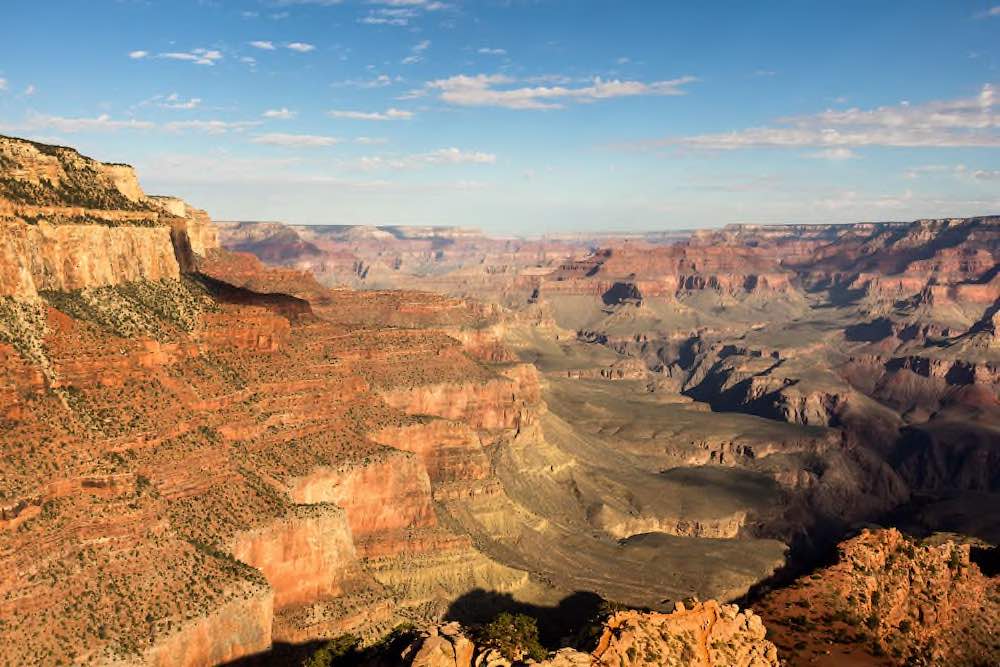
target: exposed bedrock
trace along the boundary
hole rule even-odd
[[[317,468],[307,475],[290,481],[289,490],[291,498],[297,503],[332,503],[344,508],[351,535],[363,554],[366,542],[409,528],[432,527],[437,523],[431,503],[431,488],[426,469],[415,455],[399,451],[387,450],[375,459],[351,463],[337,469]]]
[[[357,575],[357,556],[350,528],[346,520],[345,511],[334,505],[297,506],[290,516],[253,530],[239,533],[233,541],[231,552],[235,558],[259,569],[264,575],[273,590],[273,604],[277,608],[343,593],[343,582],[348,576]]]
[[[114,285],[133,280],[178,279],[180,271],[168,227],[111,227],[100,225],[51,225],[43,221],[33,225],[15,220],[0,222],[0,296],[30,297],[42,290],[67,290]]]
[[[381,392],[383,399],[391,406],[411,415],[430,415],[465,422],[474,428],[487,430],[516,429],[533,420],[533,406],[538,402],[539,396],[537,373],[535,367],[529,364],[517,364],[501,368],[498,378],[482,383],[451,383],[389,389]]]
[[[704,603],[696,602],[688,608],[681,604],[671,613],[624,611],[609,616],[600,628],[596,647],[589,653],[567,647],[532,663],[546,667],[631,667],[668,665],[682,667],[710,667],[717,664],[732,667],[776,667],[780,664],[776,647],[766,637],[767,630],[760,618],[751,611],[710,600]],[[423,631],[399,655],[399,662],[417,667],[509,667],[512,659],[523,660],[528,657],[520,652],[508,657],[486,644],[475,644],[458,623],[449,623]]]
[[[214,609],[204,616],[189,621],[175,634],[162,638],[134,664],[149,667],[189,667],[219,665],[241,657],[266,650],[271,646],[274,602],[272,591],[260,591],[232,601]],[[130,663],[111,660],[107,664],[112,665]]]
[[[1000,578],[985,576],[970,556],[970,545],[935,535],[921,542],[892,529],[867,530],[839,545],[836,563],[798,580],[791,586],[770,592],[755,604],[787,664],[792,666],[814,664],[816,654],[829,656],[830,664],[852,664],[856,661],[876,661],[891,665],[974,665],[994,664],[1000,652],[996,642],[995,625],[998,609]],[[865,641],[849,641],[849,635],[860,632]]]
[[[490,463],[484,452],[479,436],[470,428],[462,423],[439,418],[426,418],[408,425],[387,427],[371,436],[375,441],[397,449],[408,451],[418,456],[426,468],[432,484],[437,487],[451,483],[467,482],[485,479],[491,475]],[[438,496],[439,491],[436,487],[434,495]]]

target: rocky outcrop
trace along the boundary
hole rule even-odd
[[[749,610],[740,611],[736,605],[721,605],[713,600],[703,603],[696,603],[688,610],[683,603],[677,603],[677,610],[670,614],[645,614],[638,612],[623,612],[613,615],[608,621],[593,655],[597,665],[615,666],[672,664],[705,667],[716,665],[731,665],[735,667],[766,667],[780,665],[776,647],[765,638],[767,633],[761,618]]]
[[[31,297],[44,290],[65,291],[108,286],[136,280],[178,279],[179,273],[195,271],[194,255],[204,255],[218,246],[217,229],[204,211],[193,209],[177,198],[146,197],[131,166],[103,163],[81,155],[76,150],[0,136],[0,296]]]
[[[984,576],[977,565],[970,560],[970,545],[940,538],[919,542],[893,529],[867,530],[840,545],[838,562],[796,582],[793,586],[767,594],[757,607],[791,665],[808,664],[819,654],[846,661],[853,655],[876,657],[892,665],[969,665],[994,664],[1000,656],[995,634],[995,620],[1000,612],[1000,578]]]
[[[176,197],[152,196],[148,199],[153,205],[160,208],[174,218],[172,224],[175,230],[182,232],[186,235],[191,251],[202,257],[206,257],[210,252],[219,248],[218,229],[209,217],[206,211],[192,207],[183,200]]]
[[[0,199],[10,204],[36,206],[68,206],[89,209],[120,210],[141,210],[144,197],[134,170],[128,165],[102,163],[82,155],[72,148],[49,145],[11,137],[0,136]]]
[[[596,648],[590,654],[570,648],[559,649],[543,661],[528,663],[553,667],[619,667],[642,666],[711,667],[718,664],[733,667],[776,667],[780,664],[775,646],[765,638],[766,630],[761,619],[750,610],[740,610],[736,605],[722,605],[715,601],[696,602],[688,609],[680,602],[672,613],[626,611],[613,614],[605,622]],[[511,658],[485,646],[474,646],[457,623],[450,623],[423,631],[403,652],[402,659],[413,667],[510,667]]]

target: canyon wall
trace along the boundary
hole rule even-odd
[[[129,281],[142,280],[179,279],[180,271],[171,240],[170,229],[165,227],[110,227],[99,225],[51,225],[45,222],[30,225],[18,220],[0,223],[0,296],[32,297],[42,290],[73,290],[114,285]]]

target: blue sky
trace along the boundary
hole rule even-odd
[[[297,223],[471,225],[496,233],[538,234],[548,231],[670,229],[744,222],[837,222],[1000,213],[1000,4],[986,2],[645,2],[581,0],[48,0],[4,0],[5,38],[0,41],[0,132],[71,145],[98,159],[135,164],[147,192],[182,196],[219,219],[274,219]]]

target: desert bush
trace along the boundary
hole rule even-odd
[[[521,660],[525,658],[531,658],[538,661],[544,660],[547,654],[540,642],[536,619],[524,614],[512,614],[508,612],[501,612],[490,622],[480,628],[477,634],[478,642],[484,647],[496,649],[505,657],[510,660]]]

